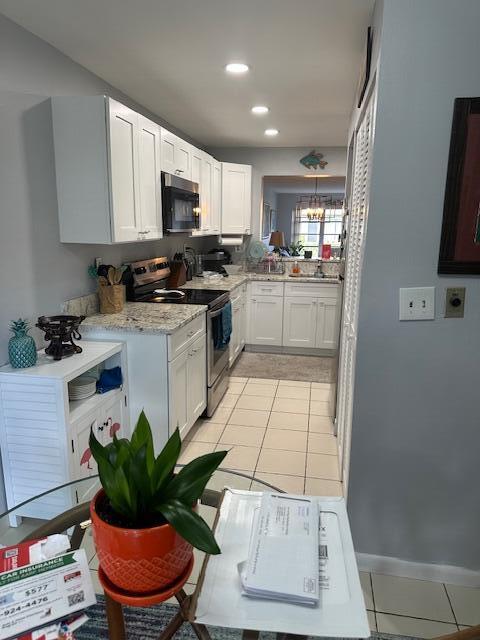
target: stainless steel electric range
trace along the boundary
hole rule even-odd
[[[229,292],[222,290],[183,289],[179,290],[170,289],[166,288],[166,281],[170,274],[170,267],[167,257],[158,257],[147,260],[130,263],[123,279],[126,285],[127,299],[131,301],[160,304],[165,303],[207,305],[207,403],[206,416],[211,417],[228,387],[229,369],[229,345],[215,346],[212,323],[214,318],[221,314],[224,307],[230,302]]]

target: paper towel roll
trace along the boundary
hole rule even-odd
[[[234,246],[238,246],[243,244],[243,236],[220,236],[219,239],[219,244],[221,245]]]

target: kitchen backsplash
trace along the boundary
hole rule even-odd
[[[63,314],[81,316],[79,315],[89,316],[99,312],[99,301],[97,292],[90,294],[75,298],[65,301],[62,305],[61,311]]]
[[[302,273],[309,275],[315,273],[319,260],[315,259],[308,260],[304,259],[288,258],[283,258],[282,261],[285,265],[285,273],[287,274],[291,273],[295,263],[297,261]],[[336,260],[329,261],[321,261],[323,273],[327,276],[334,276],[343,275],[343,262]]]

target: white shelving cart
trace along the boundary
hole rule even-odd
[[[0,443],[8,509],[47,490],[71,481],[95,475],[98,469],[87,444],[91,427],[101,442],[106,443],[114,436],[121,437],[130,435],[128,404],[128,382],[126,352],[124,343],[81,340],[82,353],[57,361],[47,357],[43,350],[39,352],[36,366],[24,369],[15,369],[8,365],[0,368]],[[50,519],[78,503],[88,500],[98,487],[98,481],[84,483],[84,490],[66,488],[17,510],[10,520],[11,526],[17,526],[23,517]],[[122,367],[123,387],[101,394],[96,394],[83,400],[69,400],[67,383],[95,367],[111,369],[116,366]]]

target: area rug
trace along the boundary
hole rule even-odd
[[[166,603],[146,608],[124,607],[124,613],[128,640],[158,640],[158,636],[178,610],[176,605]],[[109,636],[103,595],[97,595],[97,604],[87,609],[86,612],[90,620],[74,633],[77,640],[116,640]],[[212,640],[241,640],[243,633],[239,630],[216,627],[208,627]],[[184,624],[175,635],[175,640],[198,640],[189,624]],[[395,636],[374,632],[371,638],[375,640],[408,640],[403,636]],[[263,632],[260,635],[261,640],[276,640],[276,634]]]
[[[243,352],[230,372],[231,376],[275,379],[329,383],[334,380],[336,359],[331,357],[305,356]]]

